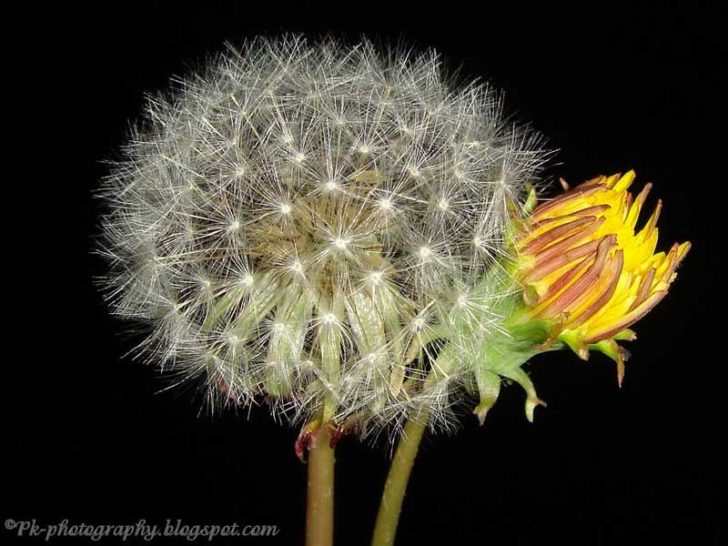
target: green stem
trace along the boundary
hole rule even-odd
[[[315,442],[309,447],[308,455],[307,509],[306,516],[306,546],[332,546],[333,542],[334,518],[334,450],[330,445],[330,434],[329,427],[325,422],[316,433]]]
[[[323,400],[318,429],[313,432],[312,441],[309,445],[308,456],[307,510],[306,523],[306,546],[332,546],[334,527],[334,449],[331,445],[331,434],[334,428],[330,422],[336,411],[337,403],[330,392]],[[323,305],[324,315],[333,314],[336,319],[333,323],[325,324],[320,334],[319,344],[321,352],[322,370],[329,385],[338,385],[340,370],[341,344],[341,332],[337,325],[344,315],[344,302],[340,293],[334,293],[328,309]]]
[[[386,481],[376,522],[371,546],[393,546],[399,519],[409,477],[430,415],[426,413],[421,413],[410,418],[398,443]]]

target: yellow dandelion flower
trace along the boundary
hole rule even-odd
[[[601,351],[617,361],[620,384],[624,373],[624,355],[616,341],[634,339],[635,334],[627,328],[648,313],[667,293],[670,285],[676,276],[675,270],[690,248],[690,242],[675,243],[668,252],[655,252],[658,236],[657,222],[661,209],[660,201],[642,229],[635,231],[639,215],[651,188],[648,183],[635,198],[628,190],[635,178],[634,170],[623,175],[599,176],[571,189],[564,183],[566,193],[536,208],[527,222],[526,229],[516,242],[518,257],[518,277],[524,288],[524,299],[527,305],[525,318],[552,324],[551,341],[559,341],[569,345],[581,358],[588,359],[589,349]]]

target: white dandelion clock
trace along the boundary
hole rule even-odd
[[[299,423],[329,423],[362,433],[401,420],[416,408],[426,407],[435,423],[443,423],[458,396],[457,387],[470,381],[459,365],[431,374],[432,358],[422,357],[435,350],[446,321],[469,324],[468,333],[498,329],[497,294],[476,288],[501,251],[513,204],[520,202],[546,156],[538,137],[504,119],[499,98],[488,86],[475,83],[460,88],[446,76],[436,53],[417,56],[397,50],[380,53],[367,41],[351,48],[334,41],[312,44],[297,38],[252,41],[240,50],[229,48],[202,74],[178,81],[170,94],[150,99],[144,118],[101,192],[110,209],[103,219],[104,249],[112,264],[104,285],[117,315],[149,324],[150,332],[141,347],[144,356],[166,369],[205,386],[211,406],[265,402],[276,416]],[[476,355],[463,337],[444,350]]]

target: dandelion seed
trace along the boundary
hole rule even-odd
[[[345,250],[350,243],[351,241],[347,239],[339,238],[338,238],[333,241],[333,246],[340,250]]]
[[[433,256],[433,252],[431,248],[427,246],[423,246],[419,248],[418,253],[419,256],[422,261],[427,261]]]
[[[383,273],[378,271],[377,271],[370,273],[368,276],[368,280],[369,280],[371,284],[376,285],[381,283],[383,278]]]
[[[393,209],[393,204],[391,198],[386,197],[388,198],[383,198],[378,202],[378,206],[381,210],[385,211],[389,211]]]

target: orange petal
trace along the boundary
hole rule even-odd
[[[575,200],[582,199],[599,191],[604,190],[605,186],[595,181],[592,185],[582,184],[573,189],[568,192],[541,205],[534,211],[533,218],[536,220],[542,219],[548,212]]]
[[[597,223],[597,218],[593,216],[580,218],[553,228],[539,235],[525,245],[522,250],[523,253],[532,255],[548,245],[576,232],[579,233],[587,226]]]
[[[540,315],[547,316],[556,313],[563,312],[570,305],[596,280],[605,264],[608,255],[608,251],[616,244],[616,236],[612,235],[607,235],[601,241],[598,248],[596,258],[594,262],[582,276],[541,311]]]
[[[647,297],[652,287],[654,277],[656,271],[653,266],[648,272],[642,280],[638,289],[637,294],[634,301],[628,310],[630,312],[642,303]]]
[[[602,239],[584,244],[580,246],[555,255],[542,263],[537,263],[523,281],[527,284],[531,284],[541,279],[547,275],[579,259],[591,254],[595,254]]]
[[[619,320],[601,331],[592,332],[589,337],[585,340],[585,343],[595,343],[599,341],[610,337],[633,324],[642,318],[662,300],[667,293],[667,290],[653,292],[644,302],[631,311],[627,313]]]
[[[624,262],[624,255],[621,249],[616,252],[614,257],[604,269],[604,278],[608,280],[608,284],[602,293],[581,313],[568,325],[571,328],[577,327],[585,322],[605,306],[610,300],[614,294],[618,285]]]

